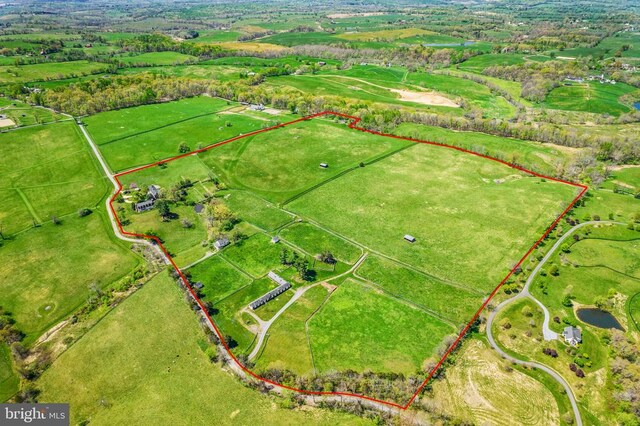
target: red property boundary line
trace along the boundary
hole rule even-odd
[[[202,311],[231,358],[245,373],[257,379],[277,387],[309,395],[334,395],[357,398],[386,405],[406,411],[422,390],[442,365],[446,359],[457,346],[473,324],[502,286],[522,264],[532,252],[549,234],[564,216],[584,194],[588,190],[587,186],[543,175],[499,159],[458,147],[446,144],[389,134],[370,130],[356,126],[362,119],[341,113],[329,111],[324,111],[319,113],[231,138],[191,152],[115,174],[114,177],[118,184],[118,189],[108,202],[121,234],[125,235],[153,240],[159,246]],[[217,326],[194,291],[183,273],[178,267],[158,237],[128,232],[124,230],[112,204],[122,191],[122,185],[118,177],[200,153],[232,142],[240,139],[266,132],[325,115],[336,116],[351,120],[349,128],[367,133],[424,144],[448,148],[497,162],[530,175],[573,186],[582,189],[579,193],[556,219],[551,224],[540,238],[535,242],[491,293],[486,300],[462,330],[436,365],[421,384],[408,402],[403,405],[394,402],[381,400],[363,395],[344,392],[331,392],[303,390],[277,383],[262,377],[247,368],[235,357]]]

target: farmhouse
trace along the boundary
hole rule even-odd
[[[214,247],[218,250],[220,250],[228,245],[229,245],[230,242],[229,242],[228,238],[224,237],[226,238],[221,238],[215,241],[214,243]]]
[[[146,200],[139,202],[134,205],[134,210],[139,213],[149,210],[153,208],[156,200],[160,197],[159,187],[150,184],[147,194]],[[137,185],[133,184],[131,186],[135,186],[137,189]]]
[[[280,285],[278,287],[270,291],[259,298],[250,303],[249,306],[252,310],[254,310],[270,301],[290,288],[291,288],[291,284],[278,275],[271,271],[268,275],[270,279]]]
[[[262,104],[251,104],[249,107],[250,110],[258,111],[262,111],[265,110],[265,106]]]
[[[582,342],[581,332],[578,328],[571,326],[567,326],[563,331],[562,335],[567,343],[574,346]]]
[[[413,236],[408,234],[407,233],[404,237],[405,240],[411,243],[414,243],[416,240],[417,239]]]

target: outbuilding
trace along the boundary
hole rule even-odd
[[[280,240],[278,236],[273,236],[271,240],[271,243],[275,243],[273,244],[279,243]]]
[[[324,169],[328,168],[328,164],[326,163],[320,163],[320,167],[322,168],[326,168]]]
[[[411,243],[414,243],[416,240],[417,239],[413,236],[408,234],[407,233],[404,237],[405,240]]]

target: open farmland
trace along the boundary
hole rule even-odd
[[[43,126],[26,128],[0,134],[0,174],[2,185],[0,192],[0,223],[6,240],[2,248],[3,263],[0,267],[0,305],[12,312],[19,328],[27,335],[26,342],[31,343],[43,332],[75,310],[97,289],[107,286],[128,273],[138,264],[138,259],[114,238],[102,205],[108,188],[75,124],[71,121]],[[86,217],[78,217],[77,211],[84,208],[96,209]]]
[[[245,234],[217,253],[212,248],[210,235],[219,233],[186,203],[174,202],[170,210],[180,219],[187,217],[195,225],[184,229],[176,218],[161,221],[157,211],[125,214],[137,233],[152,229],[182,266],[187,263],[183,251],[210,255],[188,269],[191,282],[204,285],[197,291],[213,310],[213,318],[236,354],[253,357],[259,371],[288,368],[303,376],[346,370],[409,374],[424,369],[427,361],[439,360],[444,340],[471,319],[486,297],[577,193],[571,186],[535,178],[496,162],[455,151],[351,130],[339,121],[316,118],[240,139],[185,158],[121,176],[122,183],[157,184],[166,189],[183,178],[215,182],[218,189],[211,201],[187,195],[214,210],[223,205],[241,219],[232,232]],[[274,270],[294,286],[253,312],[246,305],[277,286],[266,274]],[[303,280],[282,258],[287,250],[306,260],[313,273]],[[285,356],[280,348],[289,336],[297,336],[295,355]],[[321,253],[330,253],[337,263],[331,267],[318,260]],[[402,239],[406,233],[418,238],[413,245]],[[348,265],[355,265],[350,278],[338,279],[348,272]],[[263,343],[260,336],[273,323]],[[281,241],[271,241],[275,229]]]
[[[576,83],[568,83],[552,90],[547,96],[544,103],[547,108],[575,111],[581,111],[594,113],[607,114],[615,116],[631,111],[631,107],[621,103],[620,97],[635,92],[637,95],[638,89],[623,83],[610,84],[592,81],[578,84]]]
[[[239,105],[215,98],[197,97],[176,102],[123,109],[99,114],[89,117],[85,120],[89,131],[112,169],[117,171],[157,161],[178,155],[180,145],[184,143],[192,150],[206,146],[240,134],[260,129],[269,123],[269,118],[256,114],[242,113],[232,111]]]
[[[80,422],[90,419],[95,425],[134,422],[141,424],[158,420],[157,411],[140,411],[140,406],[161,408],[167,404],[175,404],[176,409],[162,412],[162,422],[177,424],[197,412],[197,422],[228,422],[231,417],[236,422],[268,425],[289,422],[309,424],[368,424],[365,420],[344,414],[312,410],[295,410],[280,408],[269,397],[261,395],[244,386],[209,361],[208,355],[212,349],[204,340],[197,321],[166,273],[156,277],[137,293],[111,313],[59,359],[54,367],[48,370],[38,383],[43,389],[41,401],[71,401],[71,421]],[[202,386],[213,382],[216,386]]]

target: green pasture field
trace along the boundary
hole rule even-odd
[[[345,240],[329,233],[309,223],[296,223],[281,230],[279,234],[284,239],[301,248],[307,252],[313,255],[319,254],[325,251],[330,251],[336,259],[351,265],[355,263],[362,254],[362,250]]]
[[[316,369],[321,372],[352,369],[358,371],[367,370],[410,374],[422,369],[424,360],[434,355],[434,350],[446,335],[456,333],[454,328],[427,314],[383,294],[352,279],[347,279],[331,296],[323,306],[308,323],[309,337]]]
[[[198,37],[192,40],[188,40],[191,42],[202,43],[223,42],[232,41],[236,41],[243,33],[236,31],[205,31],[200,33]]]
[[[292,201],[287,207],[291,211],[324,224],[329,228],[370,248],[410,264],[435,276],[465,285],[482,292],[487,292],[494,288],[526,251],[568,204],[578,191],[574,187],[527,176],[504,165],[446,148],[418,144],[374,164],[359,168]],[[405,233],[417,237],[417,242],[412,244],[402,240]],[[388,138],[370,135],[370,140],[373,145]]]
[[[324,32],[319,32],[297,33],[299,32],[289,33],[284,32],[272,35],[259,39],[260,42],[287,46],[294,46],[312,44],[337,44],[348,43],[348,41],[339,38],[334,35]]]
[[[622,186],[632,191],[640,191],[640,167],[630,167],[613,170],[611,174],[611,179],[607,180],[603,185],[604,188],[612,189],[616,185]]]
[[[461,147],[472,151],[481,153],[510,162],[514,162],[533,170],[548,174],[555,174],[556,162],[567,163],[578,153],[567,148],[553,145],[496,136],[478,132],[463,132],[431,126],[409,123],[401,123],[392,132],[399,135]]]
[[[187,418],[196,423],[227,423],[232,420],[240,424],[249,423],[259,425],[280,424],[288,422],[299,424],[367,424],[366,420],[332,411],[280,409],[273,399],[249,389],[209,360],[205,352],[209,347],[195,317],[172,280],[162,273],[117,307],[69,349],[63,353],[38,381],[38,388],[43,390],[38,400],[45,402],[69,401],[71,406],[71,422],[75,424],[90,420],[94,425],[110,425],[116,423],[129,423],[142,424],[154,422],[169,424],[179,424]],[[138,409],[142,406],[148,407],[149,411]],[[213,406],[210,401],[220,401]]]
[[[24,344],[31,344],[45,331],[65,318],[82,304],[92,293],[91,286],[102,288],[114,282],[135,268],[139,261],[125,246],[116,239],[104,211],[95,211],[90,215],[81,219],[74,214],[63,218],[61,226],[49,223],[20,234],[5,242],[2,251],[3,262],[0,268],[0,305],[14,314],[18,328],[27,334]]]
[[[0,220],[4,224],[6,234],[11,234],[50,220],[54,215],[59,217],[76,212],[79,208],[95,206],[107,194],[108,186],[98,169],[88,146],[73,122],[68,121],[44,126],[29,127],[0,134],[0,197],[5,201],[0,208]]]
[[[615,53],[620,50],[623,45],[629,45],[629,49],[621,52],[621,58],[640,58],[640,33],[635,32],[620,32],[604,39],[594,47],[579,47],[566,49],[562,51],[554,51],[558,56],[577,57],[586,57],[591,56],[595,58],[603,57],[608,58],[614,57]]]
[[[245,56],[233,56],[223,57],[201,62],[200,65],[208,65],[244,67],[252,68],[256,71],[264,67],[283,67],[288,66],[296,68],[303,65],[314,65],[321,61],[326,62],[326,64],[336,66],[342,63],[336,60],[297,55],[292,55],[275,58],[265,58]]]
[[[388,83],[396,83],[397,85],[388,86],[394,88],[405,88],[401,85],[405,80],[409,72],[405,68],[399,67],[384,67],[373,65],[354,65],[345,70],[339,70],[319,71],[318,75],[328,74],[333,75],[337,75],[362,79],[371,82],[380,84],[384,86]]]
[[[185,265],[199,259],[205,254],[207,247],[201,247],[201,241],[208,239],[204,221],[194,210],[191,206],[186,205],[172,206],[170,211],[178,217],[168,221],[161,220],[156,209],[141,213],[135,213],[131,208],[131,204],[127,203],[125,217],[130,223],[123,227],[126,231],[138,234],[144,234],[151,230],[155,231],[162,240],[163,244],[178,264]],[[181,223],[182,219],[187,219],[194,225],[190,228],[184,228]],[[123,217],[119,215],[122,222]]]
[[[221,99],[204,96],[200,96],[171,102],[147,105],[104,112],[87,117],[83,120],[96,143],[100,145],[120,139],[132,136],[180,121],[209,113],[213,113],[238,104],[229,102]]]
[[[103,72],[109,67],[105,64],[83,60],[79,61],[75,61],[51,63],[32,64],[26,65],[0,66],[0,84],[9,83],[20,83],[32,81],[55,80]]]
[[[44,108],[35,107],[19,101],[5,98],[0,98],[0,114],[5,115],[10,119],[18,126],[24,126],[36,124],[51,123],[66,118],[66,117],[51,110]]]
[[[133,64],[168,65],[180,64],[192,61],[196,61],[197,57],[176,52],[166,51],[168,52],[152,52],[129,56],[117,56],[116,59],[121,62],[127,64]]]
[[[607,190],[590,190],[583,197],[584,205],[576,208],[570,213],[576,218],[581,220],[586,219],[590,219],[597,216],[604,220],[608,218],[611,213],[616,221],[625,222],[632,221],[635,215],[640,210],[637,205],[637,200],[631,195],[614,193]]]
[[[202,97],[189,99],[194,102],[179,101],[174,103],[131,108],[94,115],[85,120],[89,130],[111,168],[115,170],[124,170],[179,155],[179,146],[185,142],[192,151],[247,132],[254,131],[275,123],[276,115],[273,122],[257,114],[223,111],[236,107],[236,104],[227,105],[227,101]],[[149,118],[144,121],[143,116]]]
[[[254,360],[257,371],[267,370],[272,368],[287,369],[299,375],[310,375],[315,373],[311,351],[309,346],[305,324],[326,299],[329,294],[325,287],[318,285],[311,288],[301,297],[275,321],[269,330],[267,339],[264,348]]]
[[[574,111],[582,111],[586,112],[612,115],[616,116],[631,111],[631,107],[625,105],[620,102],[620,97],[635,92],[640,97],[640,91],[633,87],[623,83],[611,84],[593,81],[579,84],[575,83],[568,83],[552,90],[547,96],[543,104],[546,108]]]
[[[505,66],[521,64],[525,62],[523,55],[515,54],[485,54],[476,56],[470,58],[458,65],[457,68],[467,71],[478,73],[480,73],[485,69],[492,66]]]
[[[191,276],[192,283],[201,282],[205,285],[201,291],[203,295],[203,299],[215,303],[231,294],[241,288],[251,283],[252,279],[232,266],[220,256],[214,256],[188,269]]]
[[[340,173],[358,166],[360,162],[366,163],[378,157],[408,146],[410,142],[400,141],[389,138],[380,138],[373,144],[369,135],[348,129],[343,124],[335,124],[327,120],[317,119],[298,123],[243,139],[207,151],[199,155],[206,164],[232,188],[247,189],[274,203],[282,202],[322,182],[333,178]],[[319,167],[322,162],[330,164],[327,170]]]
[[[247,239],[237,243],[225,249],[222,253],[223,257],[253,277],[256,278],[262,277],[272,270],[283,269],[280,260],[280,255],[282,247],[280,244],[275,244],[270,242],[271,238],[267,234],[257,233]]]
[[[268,231],[274,230],[292,221],[294,217],[283,211],[267,201],[254,195],[249,191],[240,190],[236,191],[231,190],[225,197],[225,202],[234,213],[243,220],[261,229]]]
[[[0,402],[3,402],[7,400],[19,391],[19,385],[20,381],[13,367],[10,350],[4,342],[0,346]]]
[[[389,104],[398,105],[431,111],[456,115],[464,114],[462,109],[436,105],[429,105],[408,101],[401,100],[399,95],[389,90],[391,88],[373,85],[361,79],[348,79],[338,75],[332,76],[319,74],[315,75],[302,75],[296,76],[292,75],[268,78],[266,84],[281,87],[289,87],[298,90],[303,93],[312,93],[316,95],[337,96],[385,104]]]
[[[454,287],[446,283],[377,256],[370,255],[356,272],[356,276],[376,284],[387,293],[434,313],[457,325],[466,324],[482,304],[484,298],[482,294],[472,292],[458,287]]]
[[[118,73],[126,75],[131,74],[150,73],[158,75],[182,77],[196,79],[212,79],[222,81],[237,81],[241,72],[247,72],[248,70],[244,68],[232,66],[214,65],[207,65],[199,63],[194,65],[161,66],[141,67],[126,68],[118,70]]]
[[[165,163],[162,166],[158,165],[145,169],[123,175],[119,177],[124,189],[128,189],[131,184],[135,183],[139,187],[152,185],[156,185],[162,188],[169,189],[183,179],[189,179],[193,182],[205,181],[210,178],[211,173],[207,167],[201,162],[197,156],[188,156],[178,160]]]
[[[511,117],[515,112],[515,108],[502,97],[497,97],[484,85],[468,80],[453,76],[435,74],[419,73],[412,73],[407,76],[407,82],[417,86],[438,91],[449,95],[461,97],[473,107],[482,110],[484,116],[499,117]]]

